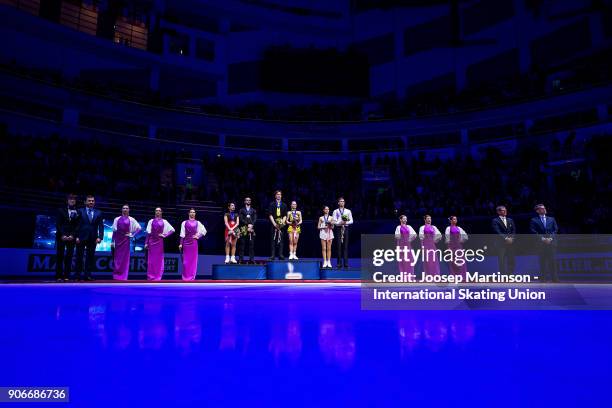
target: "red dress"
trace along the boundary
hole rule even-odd
[[[236,225],[237,221],[236,222],[237,214],[226,213],[227,219],[228,219],[228,223],[230,227],[234,227]],[[227,242],[229,231],[229,230],[226,226],[225,233],[225,239]],[[235,229],[234,232],[237,232]]]

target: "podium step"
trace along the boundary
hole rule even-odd
[[[281,261],[270,261],[266,263],[267,273],[267,278],[276,280],[281,279],[297,279],[316,280],[320,279],[320,261],[308,260],[301,261],[301,260],[293,261],[295,260],[285,260]]]
[[[266,280],[266,265],[249,265],[227,264],[214,264],[212,267],[212,279],[217,280]]]
[[[361,279],[361,270],[358,268],[346,268],[320,269],[321,262],[317,260],[299,260],[295,261],[291,260],[275,261],[269,261],[265,264],[258,264],[254,265],[246,264],[212,264],[212,280],[290,280],[294,279],[299,280],[357,280]]]
[[[342,269],[334,268],[330,269],[326,268],[320,270],[320,279],[327,279],[340,280],[344,279],[351,280],[357,280],[361,279],[361,269],[357,268],[350,268]]]

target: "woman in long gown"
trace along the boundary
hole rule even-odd
[[[424,220],[425,224],[419,228],[419,233],[423,254],[423,272],[428,275],[440,275],[439,256],[439,252],[437,249],[436,245],[440,240],[443,237],[438,228],[432,225],[432,217],[429,215],[425,215]]]
[[[113,279],[118,280],[127,280],[130,266],[131,239],[142,229],[135,219],[129,215],[129,206],[125,204],[122,208],[122,215],[114,219],[112,229],[113,233],[111,246],[113,251]]]
[[[181,226],[179,251],[180,250],[182,254],[183,271],[182,276],[182,280],[195,280],[197,272],[198,256],[198,241],[201,237],[205,236],[207,232],[202,223],[195,219],[196,215],[195,209],[191,208],[189,211],[189,216],[188,220],[182,222]]]
[[[175,230],[168,221],[162,218],[162,209],[158,207],[155,210],[155,217],[148,222],[146,229],[147,235],[145,243],[145,248],[147,251],[147,279],[158,281],[162,279],[164,268],[164,239],[174,233]]]
[[[404,248],[407,248],[407,258],[403,259],[398,262],[398,267],[400,272],[414,273],[413,258],[411,248],[411,243],[417,236],[416,232],[411,226],[407,224],[407,216],[402,214],[399,218],[400,222],[395,231],[395,237],[397,245],[400,249],[402,254],[404,253]]]
[[[455,259],[459,250],[463,251],[463,243],[468,240],[468,235],[462,228],[457,225],[458,221],[457,217],[453,215],[449,217],[450,226],[447,227],[445,231],[445,240],[449,249],[451,249],[455,255],[453,257],[454,261],[449,262],[449,272],[452,274],[459,275],[466,278],[467,266],[464,259],[460,259],[464,262]],[[461,263],[461,265],[457,265],[457,263]]]

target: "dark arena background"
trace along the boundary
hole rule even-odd
[[[50,403],[80,407],[299,407],[465,406],[470,407],[611,407],[612,355],[612,165],[612,0],[0,0],[0,211],[0,407]]]

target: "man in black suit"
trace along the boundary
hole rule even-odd
[[[76,276],[77,281],[81,279],[81,273],[84,271],[85,279],[89,281],[93,281],[91,274],[94,268],[94,259],[96,246],[102,241],[104,233],[103,218],[101,211],[95,209],[95,198],[91,195],[87,195],[85,203],[86,207],[80,210],[81,220],[77,245]],[[86,256],[85,270],[83,270],[83,258],[84,252]]]
[[[536,245],[538,251],[540,264],[540,279],[544,282],[548,281],[550,275],[550,279],[554,282],[559,282],[555,259],[555,253],[557,238],[558,226],[555,219],[547,215],[546,207],[542,204],[537,204],[534,209],[538,215],[530,220],[530,231],[536,235],[537,242]]]
[[[74,253],[75,244],[78,242],[78,235],[81,218],[79,213],[76,208],[76,198],[74,194],[67,194],[67,205],[59,209],[56,219],[56,282],[69,281]]]
[[[267,213],[271,223],[271,256],[268,260],[274,260],[278,249],[278,259],[284,260],[283,251],[283,229],[286,223],[288,208],[286,204],[282,200],[282,192],[278,189],[275,193],[275,200],[270,203]]]
[[[514,242],[516,231],[515,225],[512,219],[507,217],[507,210],[505,206],[498,206],[496,209],[498,216],[492,220],[492,228],[495,234],[499,237],[498,246],[498,255],[499,269],[502,274],[513,274],[515,269],[515,265]]]
[[[248,245],[249,259],[249,263],[254,263],[254,250],[255,232],[254,228],[257,218],[257,213],[255,209],[251,207],[251,198],[247,196],[244,200],[244,207],[239,210],[239,219],[241,231],[242,231],[239,240],[239,259],[240,263],[243,263],[244,259],[245,246]]]

